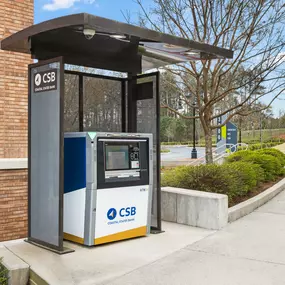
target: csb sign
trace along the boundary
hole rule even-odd
[[[47,71],[38,72],[34,73],[33,81],[34,85],[34,93],[41,92],[56,90],[57,88],[57,69],[51,69]]]

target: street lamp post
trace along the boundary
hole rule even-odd
[[[196,114],[195,109],[195,103],[193,103],[193,118],[194,116],[193,121],[193,148],[191,152],[191,158],[193,159],[197,159],[196,141],[196,127],[195,112]]]
[[[259,125],[260,131],[260,143],[262,143],[262,111],[260,111],[260,119],[259,117],[260,121],[259,120],[260,127]]]

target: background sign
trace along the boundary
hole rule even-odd
[[[60,87],[62,75],[64,71],[61,59],[56,59],[43,63],[33,64],[29,66],[29,120],[29,222],[29,226],[28,241],[34,242],[60,251],[63,250],[63,215],[62,211],[63,193],[63,164],[62,160],[63,142],[62,116],[63,112],[62,100],[63,92]]]
[[[216,149],[217,154],[221,154],[225,152],[226,148],[226,126],[222,126],[224,127],[217,128],[217,151]],[[223,123],[226,119],[228,117],[224,116],[221,116],[217,118],[217,124],[219,125]]]
[[[232,145],[236,145],[237,143],[237,129],[236,125],[228,121],[225,125],[217,129],[217,153],[220,154],[226,151],[226,148],[230,148],[232,149],[230,150],[235,152],[235,148],[232,148],[231,147],[230,144]],[[227,116],[222,116],[217,118],[217,124],[219,125],[223,123],[224,123],[227,118]]]
[[[227,132],[226,143],[229,144],[236,145],[237,143],[237,126],[234,124],[230,122],[229,121],[226,125],[226,134]],[[232,148],[231,151],[236,151],[236,149],[234,148]],[[230,148],[230,146],[226,146],[229,148]]]

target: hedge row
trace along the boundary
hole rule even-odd
[[[285,139],[284,138],[272,137],[272,138],[264,140],[263,143],[267,143],[274,142],[280,144],[285,142]],[[258,144],[260,143],[260,139],[254,139],[256,140],[250,139],[252,140],[241,140],[245,143],[250,144]]]
[[[255,150],[268,148],[273,147],[280,144],[280,142],[268,142],[266,143],[258,143],[250,145],[249,145],[248,149],[251,150]]]
[[[248,142],[244,142],[248,144],[249,144],[249,149],[252,150],[264,148],[272,147],[280,144],[284,142],[285,142],[285,140],[283,139],[279,139],[273,138],[265,142],[261,143],[257,140]],[[174,142],[161,142],[161,145],[185,145],[191,147],[193,146],[193,141],[189,141],[181,142],[176,141]],[[200,147],[205,147],[205,142],[197,142],[196,145]],[[212,146],[215,147],[216,147],[216,143],[213,143]]]
[[[161,142],[161,145],[167,145],[165,146],[170,145],[168,146],[177,145],[183,145],[191,147],[193,146],[193,141],[180,142],[176,141],[177,142]],[[195,146],[204,147],[205,147],[205,143],[204,142],[200,142],[195,144],[197,145]],[[211,145],[214,147],[217,145],[214,143]]]
[[[284,175],[285,158],[285,154],[275,149],[262,149],[264,150],[252,151],[240,151],[228,157],[226,163],[218,165],[182,166],[172,169],[166,170],[162,176],[162,186],[169,186],[190,189],[224,194],[228,195],[230,205],[235,198],[246,196],[257,186],[262,182],[273,181],[278,177]]]

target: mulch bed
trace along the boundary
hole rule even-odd
[[[234,206],[251,198],[261,193],[274,185],[283,179],[285,176],[281,177],[280,177],[274,181],[266,182],[262,183],[257,187],[248,193],[248,195],[240,197],[236,197],[230,204],[229,202],[229,207],[230,207]]]

